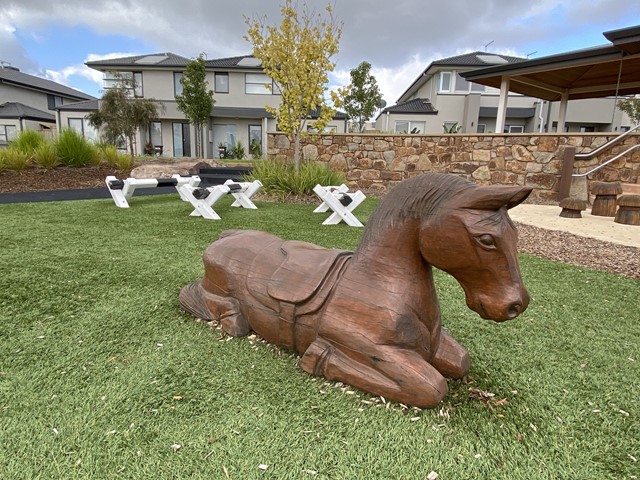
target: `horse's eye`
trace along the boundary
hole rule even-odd
[[[493,236],[489,234],[483,234],[476,237],[475,237],[477,242],[482,246],[486,248],[496,248],[495,242]]]

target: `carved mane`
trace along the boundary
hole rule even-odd
[[[356,253],[375,238],[381,235],[388,229],[396,228],[408,220],[416,219],[420,220],[429,217],[436,217],[448,201],[470,188],[478,188],[476,184],[462,177],[452,174],[444,174],[430,173],[416,176],[402,182],[391,190],[381,201],[367,223],[362,239]]]

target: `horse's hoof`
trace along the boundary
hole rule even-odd
[[[250,326],[241,313],[237,313],[220,319],[220,323],[224,332],[231,336],[235,337],[244,336],[248,334],[251,330]]]

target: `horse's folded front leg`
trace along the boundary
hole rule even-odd
[[[370,344],[366,356],[361,352],[352,351],[343,346],[339,346],[319,337],[307,349],[300,362],[301,368],[311,374],[346,383],[364,391],[406,404],[429,408],[436,406],[446,394],[448,389],[446,379],[416,352],[392,346]]]
[[[442,328],[438,348],[433,359],[431,360],[431,364],[441,373],[446,376],[456,379],[461,378],[467,373],[470,368],[470,361],[468,353],[461,345]]]

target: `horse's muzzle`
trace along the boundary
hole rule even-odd
[[[498,303],[487,298],[480,299],[476,299],[476,302],[467,302],[468,306],[479,314],[482,318],[499,322],[505,321],[513,319],[525,311],[528,306],[530,300],[529,293],[523,288],[518,296],[518,298],[504,304]]]

